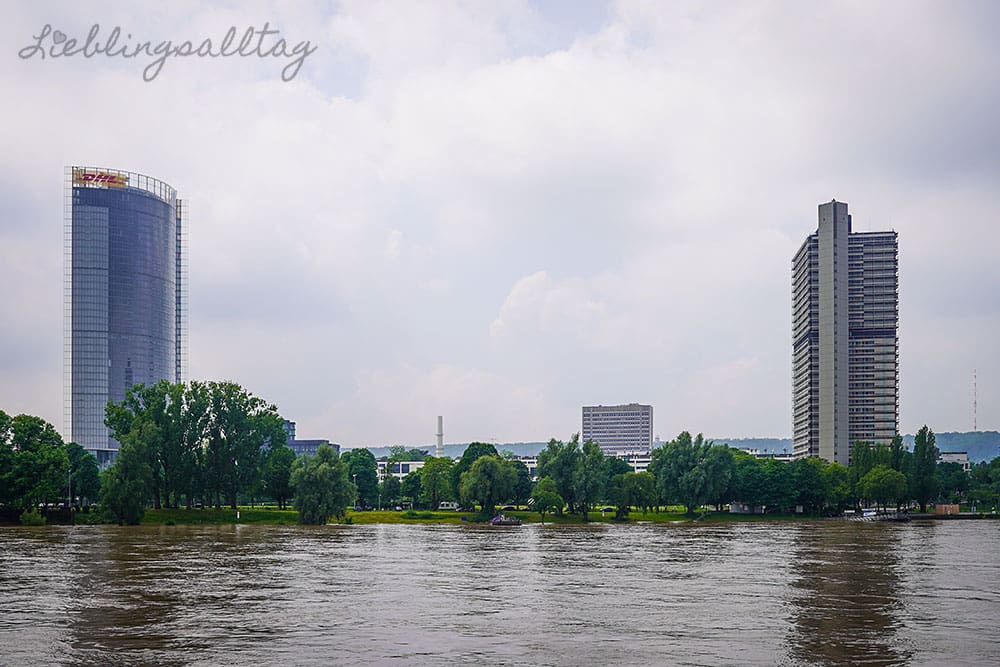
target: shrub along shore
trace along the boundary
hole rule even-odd
[[[238,509],[173,509],[147,510],[142,519],[142,525],[195,525],[262,524],[285,525],[298,524],[298,513],[293,510],[250,508]],[[630,523],[723,522],[811,520],[816,519],[799,515],[775,514],[731,514],[727,512],[707,512],[693,516],[685,513],[680,507],[674,511],[641,513],[636,511],[623,521],[615,521],[615,512],[591,512],[586,523],[580,514],[546,514],[544,524],[557,524]],[[349,511],[342,523],[334,519],[333,523],[366,524],[473,524],[488,521],[475,512],[435,511],[372,511]],[[542,523],[537,512],[526,510],[504,511],[505,516],[517,517],[524,523]]]
[[[704,523],[749,522],[824,521],[828,518],[791,514],[735,514],[727,512],[706,511],[693,516],[684,512],[683,508],[676,507],[662,512],[649,512],[633,511],[625,521],[615,520],[615,512],[591,512],[586,523],[579,514],[546,515],[544,524],[581,525],[600,523],[632,524],[645,523]],[[148,510],[143,517],[142,525],[224,525],[246,524],[291,525],[299,524],[298,513],[293,510],[241,507],[238,511],[230,508],[216,509],[172,509]],[[349,511],[343,523],[359,525],[366,524],[475,524],[481,520],[477,513],[446,511],[372,511]],[[537,512],[526,510],[505,511],[506,516],[518,517],[523,523],[541,523]],[[914,515],[914,518],[943,519],[955,519],[949,515]],[[998,519],[1000,515],[976,514],[975,517]]]
[[[458,460],[433,457],[423,450],[392,447],[381,464],[367,448],[340,452],[324,444],[311,456],[299,456],[286,446],[285,426],[276,408],[232,382],[159,383],[132,387],[123,401],[106,405],[106,424],[121,447],[114,463],[99,473],[96,458],[77,444],[64,442],[52,425],[35,416],[0,413],[0,522],[42,523],[197,524],[266,523],[462,523],[463,513],[433,509],[443,507],[479,507],[480,511],[464,513],[465,522],[491,519],[497,507],[526,508],[514,514],[524,522],[587,523],[591,521],[767,521],[836,516],[866,508],[919,508],[922,513],[933,503],[961,504],[992,512],[1000,503],[1000,457],[966,471],[959,462],[940,463],[934,432],[925,426],[916,434],[911,452],[898,435],[889,443],[855,442],[848,467],[817,458],[761,459],[685,431],[652,451],[647,471],[634,471],[630,462],[604,453],[597,443],[574,436],[567,442],[552,439],[538,455],[534,472],[521,460],[489,443],[471,442]],[[414,507],[408,512],[370,512],[373,507]],[[765,514],[729,514],[729,506]]]

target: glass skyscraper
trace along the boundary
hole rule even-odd
[[[128,388],[139,383],[149,384],[164,379],[174,382],[184,381],[187,373],[187,293],[186,210],[175,189],[159,180],[137,173],[115,169],[73,166],[66,168],[64,204],[64,427],[66,438],[94,453],[103,468],[114,460],[119,446],[103,423],[107,401],[122,401]]]

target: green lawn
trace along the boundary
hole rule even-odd
[[[279,524],[298,524],[298,513],[294,510],[281,510],[274,508],[256,508],[242,507],[237,510],[233,510],[229,508],[217,509],[212,508],[200,509],[174,509],[146,510],[142,520],[142,525],[215,525],[240,523]],[[239,520],[235,519],[238,510],[240,516]]]
[[[226,508],[146,510],[142,521],[142,525],[191,525],[266,524],[285,525],[298,523],[298,513],[293,509],[259,508],[240,507],[238,521],[236,517],[237,510]],[[476,514],[468,512],[443,511],[431,512],[419,510],[413,512],[399,511],[348,511],[347,516],[353,524],[460,524],[476,521]],[[810,517],[791,515],[747,515],[709,512],[697,521],[708,522],[798,520]],[[642,522],[665,523],[694,520],[698,517],[685,514],[677,508],[669,508],[674,511],[644,514],[640,511],[633,511],[627,518],[628,522]],[[565,514],[561,516],[549,513],[545,517],[545,524],[582,524],[584,519],[578,514]],[[524,523],[538,523],[540,519],[537,512],[519,510],[504,512],[509,516],[519,517]],[[613,523],[614,512],[589,512],[589,523]],[[336,523],[338,519],[332,518],[331,522]]]

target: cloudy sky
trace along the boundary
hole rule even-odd
[[[0,165],[0,410],[38,414],[62,427],[62,184],[64,164],[102,165],[147,173],[173,184],[190,204],[191,376],[234,380],[276,404],[303,437],[326,437],[348,446],[431,443],[437,414],[445,415],[446,441],[565,439],[580,428],[580,405],[637,401],[655,405],[655,433],[666,439],[685,428],[718,437],[790,435],[790,261],[816,223],[816,206],[833,198],[850,203],[856,230],[896,229],[900,240],[901,429],[972,430],[972,369],[979,370],[979,429],[1000,429],[1000,125],[1000,5],[993,2],[371,2],[324,3],[7,3],[0,31],[3,94]],[[282,80],[283,57],[171,58],[151,83],[142,79],[151,58],[19,58],[45,24],[82,41],[95,23],[104,38],[116,25],[139,41],[221,40],[230,26],[263,28],[266,21],[293,45],[308,40],[316,49],[289,83]]]

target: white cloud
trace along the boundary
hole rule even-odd
[[[191,209],[192,372],[199,377],[232,377],[274,402],[307,433],[351,443],[427,441],[441,410],[464,438],[543,439],[576,431],[581,403],[639,400],[656,405],[657,429],[666,437],[684,428],[712,435],[780,435],[789,432],[790,256],[815,225],[815,205],[833,197],[848,201],[860,229],[897,228],[901,246],[902,428],[910,432],[926,421],[938,430],[968,427],[968,375],[977,366],[983,397],[999,375],[995,250],[999,148],[993,115],[1000,98],[990,7],[885,3],[801,8],[792,4],[697,5],[629,2],[610,5],[605,18],[555,30],[531,3],[343,3],[337,6],[261,2],[205,9],[196,3],[102,8],[100,17],[76,3],[16,6],[0,30],[0,42],[13,54],[46,20],[83,32],[93,20],[175,40],[269,20],[292,39],[309,39],[320,46],[293,83],[280,82],[277,63],[252,59],[169,62],[154,84],[142,83],[138,64],[100,60],[0,61],[0,73],[18,101],[4,108],[0,185],[9,212],[0,223],[0,408],[61,421],[61,176],[65,163],[95,163],[141,170],[176,185]],[[980,401],[980,425],[1000,427],[994,401]]]
[[[535,439],[537,427],[548,427],[553,436],[559,435],[560,420],[548,411],[548,399],[541,390],[529,384],[519,384],[504,376],[480,370],[441,364],[429,367],[402,364],[397,366],[369,369],[358,373],[355,378],[355,390],[347,399],[332,404],[323,415],[323,421],[332,424],[341,444],[352,447],[408,443],[428,443],[433,442],[437,415],[445,416],[446,442]]]

